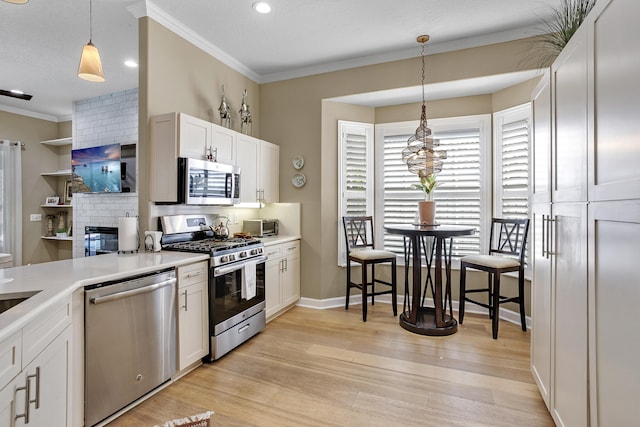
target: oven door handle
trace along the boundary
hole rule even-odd
[[[90,299],[91,303],[96,304],[104,303],[120,299],[154,291],[160,288],[173,285],[177,282],[177,279],[173,278],[172,279],[142,287],[106,295],[105,296],[95,297]]]
[[[228,267],[219,267],[214,269],[214,277],[218,277],[244,268],[245,262],[240,262]],[[268,258],[265,256],[259,256],[261,257],[251,258],[246,261],[255,261],[256,263],[260,263],[265,262]]]

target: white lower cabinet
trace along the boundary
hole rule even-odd
[[[550,410],[558,426],[588,426],[588,368],[587,363],[588,359],[587,274],[587,203],[559,203],[552,206],[553,223],[551,227],[552,291],[551,301],[552,310],[551,314],[552,336],[551,346],[552,366]]]
[[[208,315],[208,261],[204,261],[178,268],[178,371],[183,370],[207,355],[209,350]]]
[[[269,318],[279,313],[286,308],[296,303],[300,297],[300,240],[269,246],[265,248],[268,259],[265,265],[265,281],[266,317]]]
[[[72,333],[70,311],[70,302],[64,302],[64,310],[49,310],[42,315],[42,319],[35,320],[20,331],[24,335],[23,346],[31,342],[45,343],[31,360],[28,356],[28,352],[22,351],[23,359],[21,372],[0,390],[0,426],[71,426],[70,386],[71,350]],[[64,329],[50,334],[33,336],[33,332],[52,322],[54,326],[65,324]]]

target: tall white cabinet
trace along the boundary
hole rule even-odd
[[[636,82],[640,69],[640,31],[633,20],[640,15],[640,3],[632,0],[600,0],[589,16],[540,82],[533,94],[532,201],[532,242],[534,270],[532,289],[532,329],[531,368],[538,387],[557,426],[590,426],[633,425],[640,417],[640,409],[635,401],[640,393],[640,375],[635,363],[640,357],[640,341],[636,340],[634,308],[640,300],[640,287],[636,286],[634,265],[640,256],[640,170],[640,86]]]

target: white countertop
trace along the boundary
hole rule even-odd
[[[160,252],[143,252],[132,254],[109,254],[44,263],[5,269],[0,269],[0,295],[38,290],[40,292],[23,302],[0,314],[0,341],[17,331],[39,315],[46,308],[67,297],[75,290],[86,285],[119,279],[209,259],[209,255],[180,252],[162,251]]]

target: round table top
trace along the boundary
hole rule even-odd
[[[398,234],[408,236],[417,236],[451,237],[475,234],[476,229],[474,227],[442,224],[440,225],[425,225],[403,224],[384,224],[384,230],[392,234]]]

